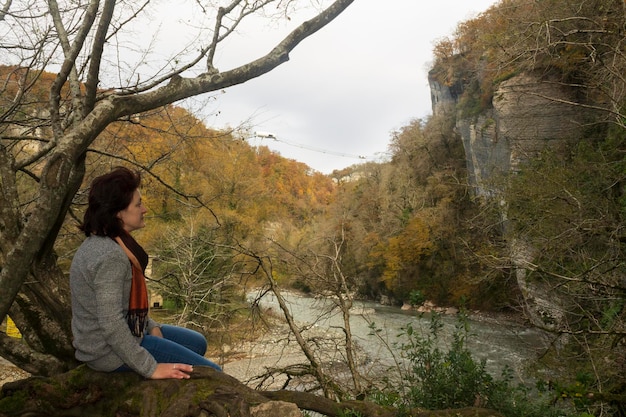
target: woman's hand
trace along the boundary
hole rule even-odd
[[[154,373],[150,377],[150,379],[190,379],[190,373],[193,372],[193,366],[185,364],[175,363],[159,363]]]
[[[163,335],[161,331],[160,327],[155,327],[151,329],[150,334],[152,336],[160,337],[163,338]]]

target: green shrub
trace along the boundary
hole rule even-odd
[[[485,371],[485,361],[478,362],[473,359],[470,352],[465,346],[467,331],[463,329],[466,323],[460,321],[454,334],[452,344],[447,352],[438,347],[438,340],[443,324],[438,314],[433,314],[430,326],[430,333],[425,337],[421,336],[409,323],[404,329],[404,336],[408,339],[400,346],[410,364],[406,374],[410,387],[407,400],[412,407],[421,407],[429,409],[439,409],[469,406],[479,402],[484,402],[493,386],[493,378]]]
[[[400,337],[406,340],[399,345],[402,355],[408,362],[403,372],[408,389],[388,389],[397,393],[404,393],[402,399],[381,392],[370,399],[379,403],[381,399],[388,404],[392,397],[395,404],[401,411],[413,408],[440,409],[478,406],[496,410],[509,417],[551,417],[576,415],[553,405],[549,391],[513,384],[513,372],[507,367],[499,378],[492,377],[486,369],[484,360],[476,361],[467,347],[467,341],[470,336],[469,325],[466,314],[462,312],[459,316],[450,346],[443,348],[441,339],[442,321],[440,314],[432,314],[428,334],[421,334],[410,324],[404,327]]]

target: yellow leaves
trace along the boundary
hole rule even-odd
[[[255,148],[230,133],[210,129],[188,111],[179,107],[167,106],[156,111],[133,116],[129,120],[113,124],[99,137],[97,145],[101,151],[118,156],[119,160],[112,162],[104,158],[101,170],[106,170],[116,164],[131,165],[142,172],[142,195],[149,212],[148,228],[160,228],[159,223],[182,219],[201,211],[213,221],[215,215],[224,229],[236,234],[240,238],[264,232],[264,222],[298,222],[299,226],[324,210],[327,204],[334,199],[335,186],[331,178],[312,172],[305,164],[284,158],[264,147]],[[202,204],[211,210],[198,209]]]
[[[370,257],[377,260],[383,265],[382,280],[388,289],[393,289],[396,285],[401,274],[408,268],[412,269],[419,264],[424,255],[428,255],[434,247],[433,243],[430,239],[430,233],[429,226],[420,218],[415,217],[409,221],[407,225],[398,235],[391,237],[385,242],[380,242],[370,253]]]

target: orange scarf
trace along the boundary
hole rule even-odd
[[[127,233],[124,235],[113,238],[122,248],[130,260],[132,271],[132,278],[127,317],[127,321],[132,334],[136,336],[142,336],[146,327],[149,307],[147,290],[144,273],[145,267],[148,257],[143,248]],[[143,264],[138,260],[138,256],[142,257]]]

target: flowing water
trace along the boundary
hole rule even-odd
[[[526,327],[505,320],[489,319],[474,319],[470,317],[468,323],[471,336],[467,345],[475,359],[485,360],[487,370],[494,376],[499,376],[504,367],[508,366],[521,378],[523,368],[547,347],[547,338],[538,330]],[[405,311],[396,307],[390,307],[371,302],[358,301],[354,303],[351,313],[350,325],[354,340],[366,362],[378,362],[386,365],[393,365],[400,356],[400,349],[396,346],[406,340],[401,337],[402,329],[410,323],[416,332],[422,331],[424,335],[429,334],[431,319],[429,314],[420,315],[414,311]],[[333,299],[312,298],[285,292],[284,297],[296,322],[301,326],[309,326],[313,329],[330,335],[334,334],[343,337],[343,321],[339,309],[332,309],[334,303]],[[451,343],[455,327],[459,322],[456,316],[445,316],[441,317],[443,326],[437,339],[443,351],[447,351],[445,345]],[[274,294],[268,292],[260,301],[260,306],[280,313],[280,308]],[[378,329],[377,336],[372,335],[372,328]],[[254,298],[257,294],[250,294],[250,298]]]

